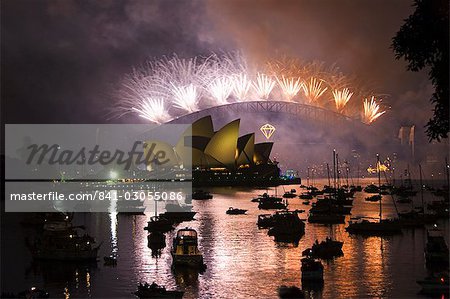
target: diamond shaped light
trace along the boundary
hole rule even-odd
[[[266,139],[270,139],[271,135],[272,136],[276,129],[273,125],[267,123],[267,124],[264,125],[260,127],[260,130],[262,133],[266,138]]]

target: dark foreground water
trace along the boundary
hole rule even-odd
[[[4,216],[2,230],[2,290],[16,292],[32,286],[44,288],[54,297],[131,298],[139,281],[156,282],[164,285],[169,289],[176,288],[185,291],[185,298],[276,298],[279,285],[293,285],[304,288],[301,284],[300,261],[302,251],[313,244],[316,239],[321,240],[328,236],[344,241],[344,256],[329,262],[324,262],[324,287],[308,291],[307,295],[313,298],[425,298],[417,293],[420,289],[415,280],[425,278],[427,273],[424,263],[424,246],[426,239],[426,229],[404,230],[402,235],[387,238],[350,236],[345,230],[345,225],[326,226],[306,223],[306,232],[297,245],[276,243],[267,235],[267,231],[256,227],[257,215],[268,212],[258,210],[257,203],[251,203],[250,199],[266,190],[227,188],[211,189],[214,199],[205,201],[193,201],[194,210],[198,212],[195,221],[180,224],[177,229],[187,226],[195,228],[199,234],[200,247],[208,269],[202,274],[189,270],[174,272],[171,267],[170,245],[176,229],[166,235],[167,247],[163,249],[160,256],[152,256],[152,252],[147,246],[147,232],[143,229],[152,213],[150,209],[146,216],[132,216],[103,213],[91,214],[76,214],[74,222],[85,224],[89,233],[99,242],[103,242],[99,255],[102,261],[92,264],[82,264],[33,262],[25,244],[25,238],[35,235],[34,229],[22,227],[19,223],[21,215],[11,214]],[[356,194],[352,216],[378,216],[378,203],[364,202],[365,193]],[[114,267],[103,266],[102,258],[113,251],[118,253],[118,265]],[[391,217],[396,213],[390,196],[384,196],[384,214]],[[231,206],[248,209],[247,215],[226,215],[225,211]],[[289,199],[290,209],[309,209],[299,198]],[[439,223],[448,236],[448,219]],[[411,204],[401,204],[399,210],[408,210]],[[425,193],[426,201],[434,199],[431,194]],[[300,218],[307,218],[307,213],[300,214]],[[282,194],[283,188],[278,186],[278,192]],[[325,181],[315,184],[320,187]],[[286,185],[286,191],[293,187]],[[419,195],[416,199],[418,205],[420,201]],[[298,195],[302,189],[296,188]]]

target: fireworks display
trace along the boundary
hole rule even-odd
[[[267,100],[271,92],[275,85],[275,81],[268,76],[264,74],[258,73],[256,81],[253,85],[258,98],[260,99]]]
[[[172,89],[171,89],[173,97],[173,106],[180,109],[184,110],[190,113],[197,111],[198,107],[197,105],[199,97],[197,92],[197,88],[192,84],[185,86],[179,86],[172,84]]]
[[[387,111],[385,111],[380,110],[380,105],[376,103],[375,98],[373,95],[370,100],[366,99],[364,100],[363,107],[363,117],[362,121],[367,124],[371,123],[377,119]]]
[[[233,92],[237,100],[241,102],[241,101],[245,101],[248,97],[249,92],[252,85],[252,81],[250,80],[246,74],[242,73],[235,75],[233,81],[234,85],[233,88]]]
[[[280,87],[283,93],[283,94],[288,101],[290,101],[295,97],[302,87],[303,86],[300,82],[300,78],[299,77],[296,81],[294,78],[286,79],[283,75],[281,81],[277,76],[277,80]]]
[[[295,102],[330,109],[370,124],[379,118],[385,112],[377,102],[372,92],[367,92],[358,84],[341,73],[336,66],[326,67],[323,62],[303,62],[298,59],[290,58],[273,59],[260,66],[248,67],[245,58],[237,52],[220,55],[214,54],[205,57],[181,58],[175,55],[149,61],[123,78],[118,94],[118,100],[114,108],[114,113],[118,118],[129,113],[134,113],[150,122],[162,123],[183,115],[207,108],[237,102],[267,100]],[[363,98],[363,112],[360,111]]]
[[[132,107],[131,109],[137,113],[141,117],[150,121],[151,122],[159,124],[163,123],[169,120],[170,116],[167,111],[164,105],[164,101],[161,99],[147,99],[140,103],[139,107]]]
[[[311,103],[315,102],[324,94],[327,89],[327,87],[323,87],[322,84],[323,80],[318,80],[315,78],[311,77],[309,81],[310,82],[304,82],[302,85],[303,90],[305,95],[309,101],[309,103]]]
[[[336,106],[336,110],[340,112],[342,112],[345,106],[349,101],[353,94],[353,93],[350,92],[348,88],[345,88],[341,90],[333,90],[332,92],[334,101]]]
[[[227,103],[227,100],[233,90],[234,85],[232,80],[230,78],[226,77],[222,77],[216,79],[209,84],[208,89],[208,90],[210,94],[218,105],[222,105]]]

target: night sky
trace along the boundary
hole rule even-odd
[[[2,99],[7,123],[78,123],[141,122],[138,118],[108,119],[108,108],[115,102],[114,95],[121,78],[135,66],[142,64],[146,59],[176,53],[183,58],[223,51],[240,50],[254,63],[278,55],[287,55],[307,60],[320,60],[329,65],[336,63],[344,73],[355,76],[375,87],[381,94],[388,94],[384,102],[393,108],[384,118],[392,131],[397,131],[399,125],[413,123],[422,128],[431,115],[432,106],[428,102],[432,90],[425,73],[407,73],[405,61],[396,61],[390,46],[392,38],[413,10],[412,0],[294,1],[119,1],[115,0],[91,1],[29,1],[5,0],[1,2],[2,56]]]

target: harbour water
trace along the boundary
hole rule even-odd
[[[138,282],[156,282],[170,289],[185,290],[185,298],[277,298],[277,288],[282,285],[294,285],[308,290],[307,295],[311,298],[424,298],[416,281],[427,276],[424,260],[426,229],[415,229],[403,230],[402,234],[384,238],[353,236],[346,233],[344,224],[330,226],[306,223],[306,232],[297,245],[277,243],[267,235],[267,230],[257,228],[257,215],[274,211],[258,210],[257,203],[249,202],[252,198],[266,191],[242,188],[211,188],[214,199],[192,202],[196,220],[179,224],[175,230],[166,234],[166,246],[158,256],[147,247],[147,232],[143,229],[152,213],[150,207],[145,216],[118,215],[114,213],[76,214],[73,223],[85,225],[88,233],[102,243],[99,254],[100,260],[96,263],[85,264],[33,262],[24,240],[31,237],[37,232],[31,227],[20,226],[21,214],[7,214],[3,217],[2,230],[4,243],[2,247],[2,281],[4,290],[14,292],[33,286],[46,289],[52,297],[121,298],[132,298]],[[324,287],[310,288],[301,285],[300,259],[302,251],[311,246],[316,239],[321,240],[329,236],[344,242],[343,249],[344,255],[324,264]],[[199,235],[199,246],[208,269],[202,274],[192,270],[176,271],[172,269],[170,251],[172,238],[177,229],[188,226],[196,229]],[[355,198],[351,217],[366,216],[378,218],[379,203],[363,201],[367,194],[358,192]],[[391,217],[396,214],[391,196],[386,194],[383,198],[383,217]],[[310,206],[304,205],[299,198],[289,199],[289,209],[306,209],[304,213],[298,215],[305,220]],[[112,252],[118,253],[118,264],[114,267],[103,265],[103,258]],[[230,206],[249,210],[246,215],[229,215],[225,213]],[[278,195],[295,187],[299,195],[302,191],[299,186],[281,186],[277,188]],[[449,219],[438,221],[440,227],[445,230],[448,243]],[[412,204],[397,204],[400,211],[409,209]],[[425,202],[435,199],[430,192],[425,192]],[[316,186],[320,188],[327,181],[318,179]],[[416,205],[420,205],[420,192],[414,200]],[[369,184],[372,180],[366,179],[362,184]],[[270,188],[269,193],[275,192],[274,188]]]

